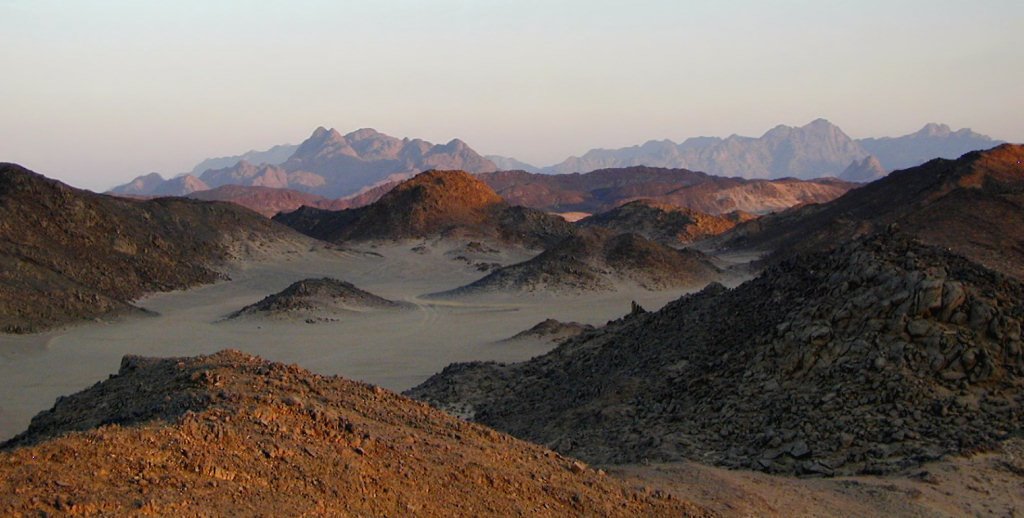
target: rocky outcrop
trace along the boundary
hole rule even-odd
[[[592,462],[609,463],[685,459],[770,472],[818,475],[891,472],[950,454],[967,453],[1002,440],[1024,424],[1024,357],[1021,342],[1024,290],[1020,283],[941,249],[922,245],[898,235],[883,234],[853,242],[836,250],[796,256],[769,268],[758,278],[730,290],[716,284],[654,312],[637,314],[566,342],[548,354],[520,364],[454,364],[409,393],[414,396],[463,413],[477,421]]]
[[[59,399],[51,410],[38,414],[27,431],[0,447],[0,515],[206,515],[449,516],[453,513],[476,516],[506,516],[532,514],[604,516],[705,516],[703,511],[684,501],[637,491],[579,462],[475,424],[463,422],[415,401],[366,384],[311,373],[299,367],[267,362],[233,350],[207,356],[160,359],[125,357],[117,374],[79,393]]]

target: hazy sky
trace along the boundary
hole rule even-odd
[[[757,136],[777,124],[801,125],[824,116],[855,137],[906,134],[931,121],[972,128],[997,138],[1024,142],[1024,2],[1020,0],[608,1],[593,0],[339,1],[94,1],[0,0],[0,161],[13,161],[78,186],[101,190],[151,170],[171,174],[186,171],[203,158],[301,141],[319,124],[347,132],[361,127],[443,143],[457,136],[484,154],[505,154],[545,166],[593,147],[620,147],[654,139],[737,134]]]

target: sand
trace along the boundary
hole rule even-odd
[[[618,292],[569,297],[540,294],[475,298],[471,301],[441,301],[420,299],[421,295],[461,286],[487,275],[476,268],[478,262],[512,263],[528,259],[538,251],[490,246],[480,253],[467,256],[463,243],[423,240],[365,246],[343,251],[319,247],[299,253],[283,249],[261,260],[234,264],[227,272],[232,280],[184,291],[152,295],[136,303],[158,315],[82,325],[41,335],[0,337],[0,441],[25,429],[33,415],[50,407],[58,396],[74,393],[112,374],[125,354],[156,356],[190,356],[234,348],[276,361],[296,364],[321,374],[335,374],[400,391],[413,387],[452,362],[479,360],[521,361],[550,350],[556,345],[544,339],[501,342],[547,318],[598,325],[628,313],[632,299],[651,311],[684,294],[685,290],[651,292],[632,286],[621,286]],[[336,322],[306,323],[300,319],[292,321],[248,319],[220,321],[226,315],[307,277],[335,276],[382,297],[417,305],[412,311],[339,314]]]
[[[1018,516],[1024,513],[1024,486],[1020,483],[1024,468],[1024,440],[1017,438],[1006,442],[997,450],[964,457],[954,457],[888,476],[861,476],[826,478],[798,478],[714,467],[688,462],[606,467],[609,474],[639,487],[656,488],[704,507],[724,517],[829,517],[884,516],[941,517],[977,516]]]

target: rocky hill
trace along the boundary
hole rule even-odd
[[[541,247],[550,245],[573,233],[575,229],[561,218],[534,210],[511,206],[484,183],[467,173],[460,171],[429,171],[399,184],[375,202],[367,206],[341,211],[327,211],[306,207],[291,213],[277,215],[274,219],[312,237],[333,242],[356,240],[392,240],[433,236],[454,236],[487,237]]]
[[[219,279],[218,265],[271,242],[302,241],[302,237],[252,212],[231,204],[167,198],[144,201],[118,198],[75,189],[12,164],[0,164],[0,275],[0,329],[4,332],[33,332],[57,325],[92,319],[114,313],[133,311],[131,301],[148,292],[179,289]]]
[[[969,153],[955,160],[936,159],[918,167],[894,172],[884,178],[854,190],[829,203],[785,212],[741,225],[722,236],[726,247],[776,250],[782,256],[804,250],[821,249],[858,235],[863,235],[896,223],[906,232],[929,244],[942,246],[1004,273],[1024,279],[1024,146],[1005,144],[989,150]]]
[[[414,306],[407,303],[392,301],[362,290],[347,282],[327,277],[316,279],[306,279],[296,282],[279,292],[268,296],[231,314],[226,318],[231,319],[243,317],[299,318],[311,323],[332,318],[340,313],[380,310],[407,309]]]
[[[588,217],[577,222],[580,227],[599,227],[618,233],[636,233],[654,241],[671,246],[691,243],[698,240],[723,233],[741,222],[756,218],[752,214],[737,212],[716,216],[670,205],[656,203],[649,200],[638,200],[627,203],[609,211]]]
[[[635,234],[617,234],[601,229],[593,228],[581,231],[527,261],[497,269],[482,279],[456,289],[431,295],[440,298],[446,298],[495,293],[542,292],[557,294],[576,294],[585,292],[614,290],[619,283],[626,282],[651,290],[681,287],[699,287],[718,278],[720,271],[704,253],[693,250],[675,250]]]
[[[227,351],[208,356],[174,359],[124,358],[119,373],[77,394],[59,399],[53,408],[36,416],[28,430],[0,448],[0,515],[207,515],[452,516],[699,516],[708,514],[685,501],[635,491],[587,465],[481,426],[460,421],[420,403],[365,384],[313,374],[297,367],[271,363],[237,352]]]
[[[1001,441],[1024,425],[1024,359],[1021,340],[1024,288],[1020,283],[939,248],[922,245],[900,235],[883,233],[849,243],[836,250],[802,254],[772,266],[758,278],[729,291],[717,284],[678,300],[653,313],[636,314],[566,342],[550,353],[519,364],[472,363],[452,365],[409,393],[414,396],[460,412],[479,422],[592,462],[611,463],[682,459],[780,473],[817,474],[888,473],[947,455],[969,453]]]
[[[509,203],[554,212],[577,212],[594,213],[607,211],[634,200],[643,199],[711,214],[723,214],[739,210],[757,214],[783,210],[796,205],[826,202],[840,196],[855,185],[834,179],[822,179],[806,181],[792,179],[770,180],[746,180],[739,178],[726,178],[688,170],[637,166],[624,168],[596,170],[585,174],[567,174],[557,175],[533,174],[522,171],[503,171],[477,175]]]
[[[181,176],[194,185],[198,179],[204,186],[201,190],[227,185],[258,186],[293,189],[333,199],[358,194],[377,185],[408,178],[419,172],[434,169],[458,169],[473,172],[493,171],[497,167],[460,140],[455,139],[446,144],[434,144],[418,139],[399,139],[365,128],[343,135],[336,130],[319,127],[299,146],[286,146],[263,153],[245,155],[209,162],[214,165],[198,174]],[[154,195],[183,195],[192,192],[180,188],[180,179],[165,180],[148,175],[110,190],[115,194]],[[286,160],[278,161],[280,154],[288,150],[294,150]],[[250,162],[247,157],[258,161],[273,158],[270,162]]]

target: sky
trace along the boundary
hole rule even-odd
[[[343,133],[368,126],[390,135],[444,142],[459,137],[480,153],[510,156],[544,166],[595,147],[614,148],[665,138],[680,141],[693,136],[760,135],[777,124],[802,125],[818,117],[829,119],[853,137],[906,135],[933,121],[971,129],[1004,140],[1024,143],[1024,2],[1017,0],[717,0],[713,1],[491,0],[255,1],[177,0],[173,2],[0,0],[0,157],[79,187],[101,191],[150,171],[172,176],[207,158],[302,141],[318,126],[334,127]]]

